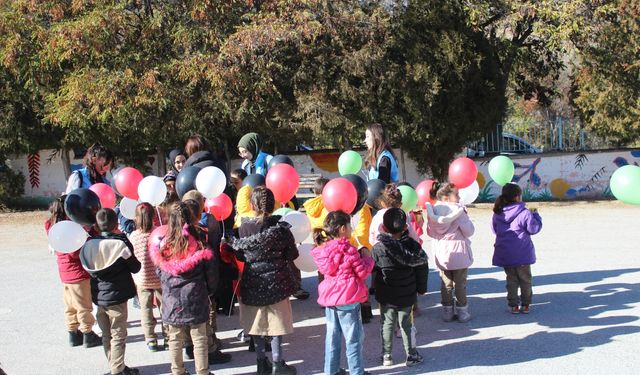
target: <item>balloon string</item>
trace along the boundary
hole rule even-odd
[[[222,225],[222,235],[224,238],[225,234],[225,225],[224,220],[221,221]]]
[[[159,222],[162,227],[163,224],[162,219],[160,214],[159,209],[160,208],[156,207],[156,211],[158,216]]]

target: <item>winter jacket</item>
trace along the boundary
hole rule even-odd
[[[519,202],[504,207],[503,212],[499,214],[494,214],[492,221],[492,228],[497,237],[494,246],[493,265],[503,267],[511,267],[534,264],[536,261],[535,249],[530,236],[536,234],[542,229],[542,221],[539,213],[533,213],[525,208],[525,202]]]
[[[375,263],[375,298],[381,304],[399,308],[409,307],[416,303],[416,293],[424,294],[427,290],[428,266],[428,257],[418,242],[411,238],[406,231],[400,239],[394,239],[390,234],[382,233],[378,236],[379,241],[374,247],[372,256]]]
[[[71,253],[67,253],[55,252],[57,260],[59,275],[62,283],[69,284],[74,284],[90,278],[90,276],[82,266],[80,259],[80,249]],[[46,220],[44,224],[46,233],[48,234],[51,227],[49,220]]]
[[[109,306],[123,303],[137,295],[136,287],[130,273],[136,273],[141,269],[141,265],[133,253],[133,247],[124,234],[103,233],[98,237],[87,241],[81,250],[80,257],[82,264],[92,277],[91,281],[92,299],[97,306]]]
[[[350,239],[350,243],[357,248],[365,247],[370,250],[372,249],[372,245],[369,241],[369,235],[372,218],[371,209],[369,205],[365,204],[361,210],[356,214],[352,218],[352,224],[353,231]]]
[[[433,206],[427,204],[428,218],[427,234],[433,239],[432,243],[433,253],[435,256],[436,265],[443,270],[455,270],[468,268],[473,262],[473,255],[471,249],[469,237],[473,235],[474,231],[474,226],[467,214],[465,209],[461,205],[453,203],[438,202]]]
[[[385,232],[383,224],[383,217],[388,208],[384,208],[377,211],[377,213],[373,217],[369,229],[369,242],[373,247],[378,241],[378,235],[383,232]],[[413,228],[411,224],[411,220],[410,215],[407,215],[407,224],[409,227],[409,236],[418,242],[420,240],[417,234]]]
[[[245,219],[239,229],[240,239],[236,240],[232,245],[238,260],[245,262],[241,280],[241,286],[242,304],[256,306],[265,306],[274,304],[290,296],[298,290],[299,286],[291,266],[292,261],[298,257],[298,251],[288,223],[279,221],[281,217],[276,215],[265,218],[262,222],[258,219]]]
[[[247,185],[241,188],[238,192],[236,199],[236,213],[234,225],[234,228],[238,228],[243,224],[243,219],[248,218],[255,218],[255,212],[251,209],[251,205],[250,201],[252,192],[251,186]],[[286,206],[289,208],[294,209],[295,207],[293,203],[289,201]],[[276,200],[274,207],[279,208],[282,204]]]
[[[165,239],[150,247],[149,251],[152,260],[156,267],[161,282],[162,296],[162,319],[167,324],[180,326],[201,324],[209,320],[210,297],[216,292],[218,281],[218,264],[211,249],[205,247],[185,229],[182,234],[188,238],[188,248],[186,254],[181,258],[169,258],[170,250],[166,245]]]
[[[135,282],[138,288],[145,289],[160,289],[160,280],[156,272],[156,268],[150,257],[148,249],[148,240],[150,236],[150,233],[146,233],[136,230],[129,237],[134,249],[134,254],[135,256],[141,264],[141,270],[133,276]]]
[[[353,245],[346,239],[341,238],[328,241],[324,244],[313,249],[311,253],[319,270],[324,276],[324,280],[318,285],[318,302],[321,306],[330,307],[366,302],[368,298],[368,290],[365,280],[372,271],[374,264],[373,259],[367,256],[363,257]]]
[[[306,214],[309,219],[312,229],[322,229],[324,225],[324,221],[329,212],[325,208],[322,200],[322,196],[317,196],[304,202],[303,206],[305,209]]]
[[[191,166],[201,168],[212,166],[219,168],[222,172],[226,174],[226,166],[224,162],[218,158],[213,155],[210,151],[198,151],[193,154],[185,161],[184,168]]]

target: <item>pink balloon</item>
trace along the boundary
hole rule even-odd
[[[205,208],[206,212],[211,214],[219,221],[224,220],[230,216],[233,210],[233,204],[231,200],[228,195],[223,193],[218,196],[214,198],[210,198],[206,199],[205,204]]]
[[[134,168],[130,167],[125,167],[116,174],[115,179],[115,185],[119,193],[126,197],[130,199],[137,200],[139,199],[138,190],[138,186],[144,177],[141,172]]]
[[[476,180],[478,172],[476,164],[470,159],[466,157],[462,157],[454,160],[451,164],[449,168],[449,181],[455,185],[458,189],[462,189],[468,187]]]
[[[149,248],[159,247],[161,242],[164,237],[166,237],[168,229],[168,225],[161,225],[153,230],[150,235],[148,240],[148,244]]]
[[[322,200],[325,207],[329,212],[336,211],[342,211],[346,213],[351,213],[356,206],[358,197],[356,189],[352,183],[345,178],[339,177],[341,178],[335,178],[329,181],[324,188],[322,194]]]
[[[433,204],[436,202],[430,198],[430,191],[434,182],[433,180],[429,179],[423,181],[418,184],[416,188],[416,192],[418,196],[418,203],[419,207],[424,208],[427,202]]]
[[[103,183],[97,183],[88,188],[98,195],[102,208],[114,208],[115,206],[116,198],[115,193],[112,188],[108,185]]]
[[[290,164],[281,163],[270,168],[266,177],[266,187],[272,191],[276,200],[281,203],[285,203],[292,199],[298,190],[299,184],[299,176],[296,170]]]

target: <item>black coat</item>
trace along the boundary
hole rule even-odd
[[[291,262],[298,257],[298,251],[288,223],[284,222],[279,222],[280,216],[273,216],[265,218],[264,222],[257,219],[246,219],[239,228],[240,239],[235,241],[232,246],[238,259],[245,262],[241,283],[241,299],[243,304],[254,306],[267,306],[278,302],[290,296],[298,290],[299,286],[292,269]]]
[[[375,262],[374,271],[377,271],[375,279],[375,298],[381,304],[399,308],[409,307],[416,303],[416,293],[424,294],[427,290],[428,264],[427,255],[418,242],[413,239],[405,232],[399,240],[394,239],[391,235],[384,233],[378,235],[379,242],[374,246],[372,256]]]
[[[213,155],[210,151],[198,151],[189,157],[185,162],[184,167],[195,166],[193,167],[203,168],[207,167],[212,166],[216,167],[222,170],[226,176],[227,172],[225,162],[218,158]]]
[[[133,247],[125,235],[104,234],[86,242],[81,251],[80,257],[83,266],[91,276],[92,302],[99,306],[109,306],[123,303],[137,295],[136,287],[131,274],[139,272],[141,265],[133,253]]]

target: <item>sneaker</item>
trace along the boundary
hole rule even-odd
[[[83,340],[85,349],[86,348],[91,348],[93,347],[102,346],[102,338],[98,336],[95,332],[91,331],[90,332],[83,334]]]
[[[522,305],[521,312],[525,314],[529,314],[530,312],[530,305]]]
[[[302,289],[298,289],[293,295],[293,297],[300,300],[304,300],[308,299],[310,295],[309,292],[306,291]]]
[[[71,347],[74,347],[83,345],[83,334],[78,330],[74,331],[69,331],[69,343]]]
[[[471,319],[471,315],[468,310],[468,306],[469,305],[461,307],[457,307],[457,312],[458,320],[460,323],[464,323],[469,321]]]
[[[147,341],[146,344],[148,348],[151,352],[157,352],[160,350],[159,347],[157,340],[154,339],[154,340]]]
[[[284,360],[279,360],[281,361],[274,362],[272,365],[272,374],[275,375],[296,375],[297,371],[295,367],[290,365],[286,364]]]
[[[415,353],[408,356],[405,363],[406,366],[409,367],[417,365],[423,362],[423,357],[416,351]]]
[[[342,368],[341,367],[338,371],[333,374],[334,375],[348,375],[348,374],[347,370],[346,370]]]
[[[394,362],[393,361],[392,354],[383,354],[382,358],[382,362],[383,366],[393,366]]]
[[[127,366],[125,366],[124,370],[119,373],[115,374],[116,375],[139,375],[139,370],[135,368],[131,368]]]
[[[443,306],[442,319],[446,322],[451,322],[453,319],[454,315],[454,311],[453,306]]]
[[[209,364],[221,364],[226,363],[230,361],[232,357],[231,354],[221,352],[220,350],[215,350],[217,351],[211,352],[208,355],[208,360]]]
[[[517,306],[511,306],[510,309],[511,314],[519,314],[520,312],[520,308]]]
[[[249,336],[244,334],[244,330],[241,330],[237,335],[238,340],[245,343],[249,341]]]

